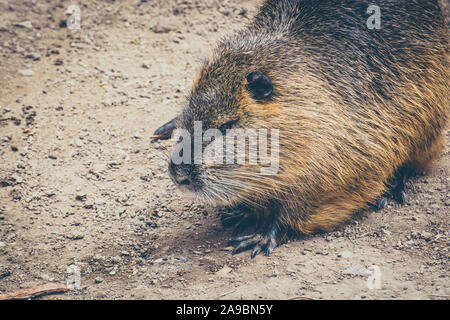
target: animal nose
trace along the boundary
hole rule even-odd
[[[180,167],[182,165],[177,165],[171,160],[170,159],[169,168],[169,172],[175,183],[182,186],[189,187],[192,183],[192,181],[190,177],[186,175]]]
[[[191,180],[188,178],[183,178],[180,182],[179,180],[179,184],[187,187],[191,184]]]

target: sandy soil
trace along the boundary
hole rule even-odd
[[[448,299],[450,295],[448,259],[450,188],[450,160],[448,147],[433,173],[408,184],[407,204],[402,206],[392,203],[384,210],[363,212],[353,221],[331,233],[314,235],[280,246],[269,258],[261,255],[251,260],[248,252],[232,257],[227,241],[232,237],[229,230],[223,230],[216,210],[194,204],[183,196],[170,182],[160,144],[150,144],[150,136],[156,128],[176,115],[195,76],[200,61],[207,56],[217,39],[246,23],[256,11],[257,3],[253,1],[172,0],[168,1],[81,1],[81,30],[68,30],[63,23],[70,1],[0,0],[0,294],[53,281],[66,282],[68,266],[74,265],[81,269],[81,287],[61,295],[46,296],[42,299],[237,299],[256,298],[287,299],[299,297],[318,299]],[[368,288],[366,269],[373,266],[380,271],[381,288]]]

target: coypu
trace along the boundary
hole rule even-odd
[[[260,165],[238,164],[175,164],[171,156],[169,171],[174,182],[204,202],[229,206],[243,204],[252,209],[249,214],[223,216],[223,222],[254,223],[255,232],[232,240],[234,254],[250,249],[252,258],[262,251],[269,255],[276,246],[291,238],[317,231],[330,231],[359,211],[372,205],[385,206],[388,193],[401,204],[405,201],[404,184],[409,177],[426,172],[442,150],[449,109],[450,81],[448,54],[448,30],[437,0],[410,1],[388,0],[379,2],[381,17],[379,28],[368,28],[370,1],[350,0],[333,1],[319,0],[266,0],[249,26],[218,43],[212,57],[204,63],[180,116],[155,131],[155,138],[169,136],[173,128],[181,128],[193,135],[194,121],[202,121],[202,132],[209,128],[218,128],[225,136],[231,128],[276,128],[279,132],[279,169],[273,176],[260,175]]]

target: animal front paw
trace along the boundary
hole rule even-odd
[[[278,239],[279,233],[279,228],[274,223],[269,231],[263,234],[253,234],[232,239],[230,243],[234,248],[232,254],[234,255],[248,250],[252,250],[251,255],[252,260],[257,254],[264,252],[266,256],[269,256],[276,247],[280,244]]]

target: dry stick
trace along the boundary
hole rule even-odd
[[[290,298],[289,300],[315,300],[312,298],[303,296],[299,296],[299,297]]]
[[[38,286],[33,288],[25,289],[12,293],[0,294],[0,300],[17,300],[34,298],[43,295],[66,292],[68,289],[66,285],[61,283],[50,283]]]

